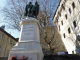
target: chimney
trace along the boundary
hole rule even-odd
[[[5,25],[2,25],[0,28],[2,28],[4,30],[5,29]]]

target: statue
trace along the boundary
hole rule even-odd
[[[35,5],[32,5],[31,1],[30,3],[26,5],[24,16],[29,17],[33,17],[37,18],[37,16],[39,12],[39,6],[37,2],[35,2]]]
[[[26,4],[25,12],[24,16],[26,16],[30,17],[31,13],[31,10],[33,6],[31,2],[27,5]]]
[[[37,2],[35,2],[35,4],[32,8],[32,17],[38,18],[37,17],[37,16],[39,12],[39,6]]]

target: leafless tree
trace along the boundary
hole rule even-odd
[[[53,47],[52,47],[51,43],[54,38],[55,34],[55,28],[54,31],[51,27],[50,30],[49,29],[49,26],[52,25],[52,21],[51,21],[54,14],[54,10],[57,2],[59,2],[59,0],[55,0],[53,3],[53,0],[43,0],[45,1],[41,1],[39,2],[40,6],[40,12],[38,16],[38,20],[40,21],[40,25],[43,27],[44,25],[44,30],[43,28],[44,32],[44,39],[48,46],[49,46],[50,50],[50,54],[53,54],[55,48]],[[48,30],[49,30],[51,32],[48,32]],[[51,34],[50,36],[48,35]],[[52,30],[51,31],[51,29],[52,29]],[[51,35],[52,35],[52,36],[51,37]]]
[[[20,31],[20,22],[23,16],[24,12],[25,6],[27,2],[26,0],[11,0],[7,1],[7,4],[2,10],[4,17],[4,22],[7,23],[8,23],[9,27],[13,29],[16,29]]]
[[[20,22],[23,17],[24,13],[25,7],[28,1],[26,0],[9,0],[8,4],[6,5],[8,6],[3,9],[2,10],[3,13],[5,17],[4,22],[8,23],[9,27],[12,28],[16,29],[20,31]],[[52,18],[54,15],[54,13],[56,6],[59,2],[59,0],[40,0],[42,1],[38,0],[37,0],[40,6],[39,14],[38,15],[37,19],[39,20],[41,27],[44,27],[44,36],[45,42],[50,46],[50,50],[51,48],[50,44],[53,39],[53,35],[50,39],[48,44],[46,40],[47,36],[47,30],[50,25],[52,25]],[[35,2],[33,0],[30,1]],[[8,21],[5,21],[6,20]]]
[[[55,6],[56,8],[56,3],[60,1],[58,0],[53,0],[55,1],[51,0],[46,0],[42,1],[38,1],[40,6],[40,12],[38,16],[39,19],[42,24],[42,26],[45,26],[43,27],[51,25],[52,21],[51,21],[54,14]]]

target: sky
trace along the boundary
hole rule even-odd
[[[10,29],[5,26],[5,31],[6,31],[14,37],[17,38],[19,38],[20,34],[20,32],[19,31],[14,29]],[[4,8],[6,4],[6,0],[0,0],[0,9]],[[0,13],[0,21],[4,20],[3,19],[2,13],[1,15]],[[0,26],[5,25],[6,25],[4,22],[0,22]],[[1,10],[0,12],[1,13]]]

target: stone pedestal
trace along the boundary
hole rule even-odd
[[[19,41],[11,50],[9,56],[8,60],[11,58],[9,57],[16,56],[17,58],[21,58],[23,55],[28,57],[28,60],[43,60],[43,54],[42,49],[40,43],[39,29],[40,28],[39,21],[37,19],[33,18],[28,18],[24,19],[20,22],[21,26],[21,31]]]

